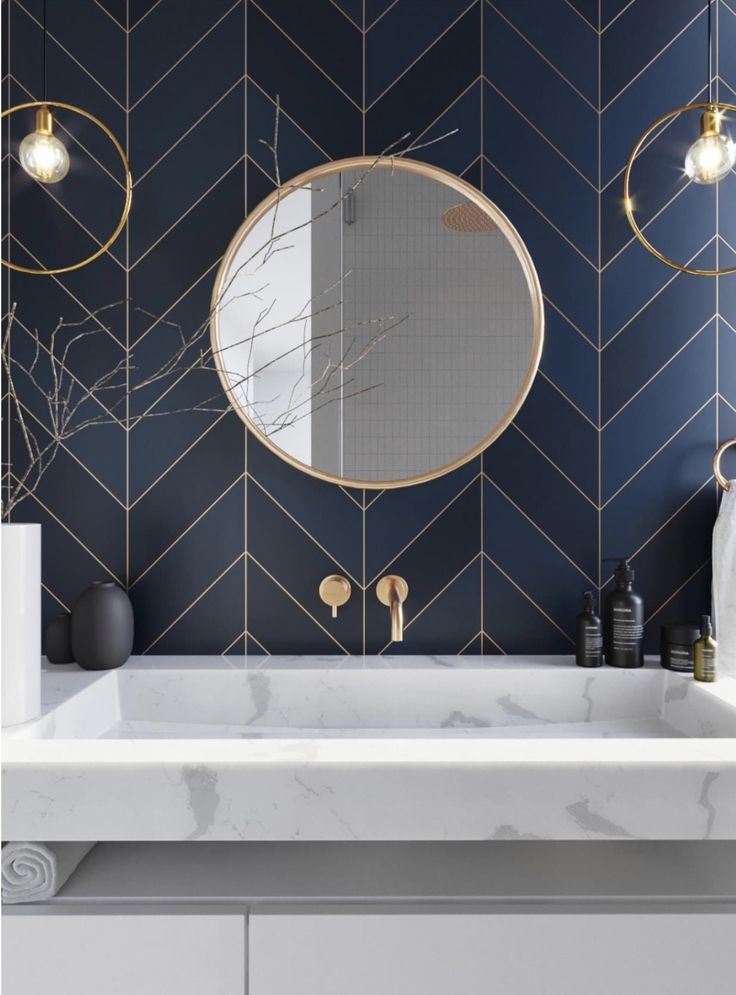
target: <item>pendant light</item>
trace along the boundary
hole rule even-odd
[[[708,0],[707,11],[707,60],[708,102],[711,106],[701,114],[700,127],[700,136],[690,147],[685,158],[685,170],[689,179],[699,184],[712,184],[720,181],[732,170],[736,161],[736,143],[727,135],[722,133],[721,113],[713,103],[712,64],[712,0]]]
[[[60,182],[68,173],[70,164],[69,154],[65,146],[53,133],[54,125],[53,115],[46,103],[47,95],[47,0],[43,2],[43,101],[36,111],[35,120],[35,129],[22,140],[19,149],[19,159],[22,167],[29,176],[45,185]]]
[[[699,111],[700,133],[690,146],[684,160],[684,173],[691,182],[701,185],[712,185],[725,180],[734,170],[736,163],[736,143],[726,129],[728,123],[727,112],[736,113],[736,105],[715,99],[713,94],[712,47],[712,0],[707,0],[707,100],[680,106],[664,114],[651,124],[639,138],[630,153],[624,173],[624,211],[636,238],[648,251],[665,264],[681,272],[699,276],[716,276],[736,274],[736,266],[711,269],[700,268],[671,259],[654,246],[643,233],[635,217],[634,202],[630,192],[632,170],[638,155],[650,138],[661,129],[683,114]]]
[[[16,113],[31,110],[35,111],[35,129],[21,141],[18,151],[18,160],[23,170],[34,179],[45,186],[60,182],[68,173],[70,166],[70,156],[65,146],[54,133],[54,111],[60,111],[79,116],[94,125],[111,144],[122,166],[124,196],[122,210],[112,233],[90,254],[84,258],[62,266],[48,267],[30,267],[5,258],[1,258],[2,265],[13,271],[32,275],[53,276],[78,270],[92,262],[108,251],[124,229],[131,209],[133,182],[125,150],[109,127],[93,114],[76,105],[47,99],[47,0],[43,2],[43,99],[30,101],[9,107],[0,112],[0,120]]]

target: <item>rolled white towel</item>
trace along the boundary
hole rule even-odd
[[[4,903],[12,904],[28,902],[41,902],[54,897],[94,846],[95,842],[9,842],[2,847],[2,899]]]

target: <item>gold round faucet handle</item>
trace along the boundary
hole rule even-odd
[[[319,587],[319,596],[324,603],[331,607],[331,613],[333,618],[337,618],[337,609],[347,603],[351,595],[352,588],[350,582],[344,577],[340,575],[329,575],[322,580]]]

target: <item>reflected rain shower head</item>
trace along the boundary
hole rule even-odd
[[[450,230],[465,233],[482,233],[496,231],[497,225],[489,215],[474,203],[470,202],[462,202],[447,209],[442,215],[443,224]]]

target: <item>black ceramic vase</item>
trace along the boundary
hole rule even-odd
[[[96,582],[83,591],[74,605],[71,620],[71,642],[74,658],[80,667],[87,670],[107,670],[122,666],[130,656],[133,647],[134,627],[133,610],[126,592],[113,582]]]
[[[59,665],[73,663],[74,659],[71,646],[71,615],[67,612],[63,612],[54,617],[47,625],[44,636],[44,653],[49,663]]]

